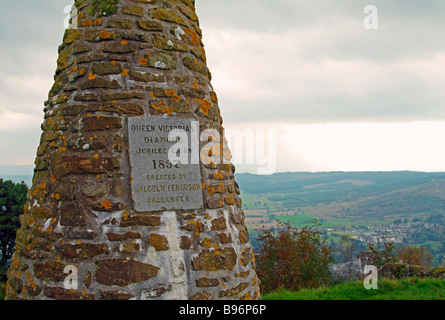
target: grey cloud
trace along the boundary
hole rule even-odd
[[[240,123],[262,121],[300,123],[361,122],[397,122],[426,121],[435,121],[445,119],[445,109],[443,105],[445,94],[437,94],[428,87],[414,82],[408,82],[396,90],[392,88],[381,89],[364,96],[358,96],[342,94],[320,94],[309,99],[296,97],[293,99],[279,98],[267,101],[243,102],[230,99],[220,98],[220,103],[225,121],[231,123]],[[256,114],[254,119],[252,113]]]
[[[63,23],[65,16],[63,9],[66,5],[70,5],[75,2],[68,0],[41,0],[37,1],[33,0],[24,0],[20,1],[2,1],[2,12],[4,13],[0,22],[0,27],[3,32],[0,35],[1,44],[7,48],[6,44],[15,44],[23,46],[34,45],[42,46],[53,45],[55,41],[61,43],[63,32]],[[39,46],[34,49],[39,50]]]
[[[236,53],[228,52],[226,57],[218,53],[216,61],[209,55],[209,61],[218,65],[225,57],[235,68],[244,69],[238,75],[259,91],[267,88],[276,93],[274,98],[247,102],[240,101],[233,97],[221,97],[224,120],[232,122],[261,121],[333,122],[342,121],[397,121],[436,120],[445,119],[444,97],[440,85],[427,77],[434,75],[434,66],[420,66],[414,71],[409,69],[411,63],[430,60],[436,56],[445,55],[445,44],[442,34],[445,29],[445,1],[385,0],[362,1],[352,0],[335,1],[319,0],[308,1],[296,0],[257,1],[251,0],[207,0],[197,4],[202,11],[200,15],[205,35],[206,27],[254,32],[259,34],[280,36],[290,29],[299,40],[303,31],[306,38],[319,37],[300,46],[296,41],[283,45],[282,50],[289,60],[277,62],[274,56],[265,57],[264,61],[255,60],[258,65],[253,75],[246,72],[249,68],[237,62],[234,56],[254,55],[254,50],[240,46]],[[354,82],[354,76],[348,76],[352,70],[334,73],[330,70],[330,80],[323,77],[322,66],[318,69],[309,69],[317,72],[319,78],[298,72],[298,64],[291,61],[292,57],[301,63],[314,66],[326,60],[343,62],[358,61],[365,63],[369,67],[374,65],[381,74],[372,84],[372,89]],[[379,13],[379,29],[371,31],[363,29],[364,7],[369,4],[377,6]],[[312,88],[317,86],[318,81],[318,88],[307,98],[300,87],[309,84]],[[270,43],[263,43],[260,36],[257,46],[267,49]],[[339,93],[332,92],[337,86],[337,80],[342,82]],[[277,71],[271,72],[272,68],[263,67],[275,63]],[[362,73],[364,78],[376,76],[370,73]],[[345,90],[348,86],[354,89],[352,94]],[[443,81],[444,77],[437,77],[437,81]],[[256,117],[250,116],[253,109]]]
[[[269,1],[247,0],[208,0],[197,3],[197,7],[200,11],[201,24],[224,29],[234,29],[255,31],[261,33],[274,33],[279,34],[290,29],[307,30],[309,38],[312,27],[327,26],[332,29],[332,37],[324,39],[323,43],[317,43],[317,47],[307,53],[308,58],[315,58],[323,56],[329,56],[341,59],[353,59],[362,58],[378,61],[384,61],[393,60],[405,55],[441,51],[445,50],[445,41],[443,41],[442,32],[445,28],[445,20],[441,13],[445,12],[445,2],[439,1],[374,0],[370,1],[345,0],[339,1],[317,0],[279,0]],[[371,3],[379,9],[379,31],[368,31],[363,28],[363,21],[365,17],[363,11],[364,7]],[[350,21],[346,26],[342,21]],[[351,27],[357,32],[351,33]]]
[[[249,28],[253,30],[261,29],[265,30],[276,27],[301,26],[315,24],[332,19],[338,18],[342,19],[346,18],[362,20],[364,6],[369,5],[375,5],[383,19],[394,17],[400,17],[412,19],[429,19],[442,20],[440,13],[444,11],[445,5],[444,1],[393,0],[374,0],[370,1],[360,0],[343,0],[339,1],[325,0],[268,0],[264,1],[260,0],[197,0],[197,8],[201,21],[211,22],[215,25],[228,27],[233,26],[241,28]]]
[[[417,56],[445,52],[445,42],[441,39],[445,24],[443,17],[445,1],[372,0],[344,0],[340,1],[316,0],[197,0],[198,13],[204,33],[204,45],[208,30],[247,30],[260,34],[279,35],[289,30],[308,31],[307,37],[313,36],[310,32],[320,26],[333,28],[330,35],[304,48],[297,58],[313,63],[325,58],[344,61],[353,60],[363,60],[378,63],[390,63],[399,61],[402,57]],[[232,122],[269,120],[324,121],[400,120],[413,119],[431,119],[443,117],[443,95],[414,77],[409,77],[399,84],[400,78],[389,78],[373,91],[362,96],[353,96],[340,92],[336,94],[324,94],[322,86],[318,94],[305,98],[298,95],[280,92],[280,82],[288,64],[285,60],[278,68],[275,74],[265,74],[248,78],[250,74],[243,74],[245,80],[253,82],[253,86],[273,88],[276,98],[245,102],[238,101],[233,97],[220,95],[222,111],[226,121]],[[0,23],[2,49],[0,53],[0,66],[2,74],[27,75],[38,74],[52,78],[56,65],[56,55],[63,36],[63,7],[75,1],[33,0],[4,1],[2,8],[5,12]],[[376,31],[367,31],[362,28],[364,6],[371,3],[379,8],[380,29]],[[54,60],[45,65],[35,61],[35,53],[54,53]],[[236,57],[244,52],[228,52],[229,64],[236,62]],[[36,101],[36,111],[41,112],[42,101]],[[18,92],[7,92],[10,101]],[[290,47],[282,49],[297,52],[299,48]],[[274,57],[269,57],[263,64],[270,64]],[[258,111],[252,119],[252,110]],[[260,43],[261,46],[267,47],[269,43]],[[349,26],[357,26],[353,30],[349,30]],[[13,28],[17,23],[21,28]],[[50,90],[48,86],[44,95]],[[263,68],[258,64],[257,69]]]

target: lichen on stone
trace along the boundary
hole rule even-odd
[[[109,16],[116,13],[118,9],[117,5],[119,1],[120,0],[93,0],[90,11],[90,15],[95,16]]]

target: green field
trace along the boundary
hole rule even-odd
[[[313,219],[317,219],[317,217],[312,216],[304,214],[299,214],[301,215],[286,216],[282,216],[278,217],[278,220],[282,222],[289,222],[295,227],[302,227],[310,223]]]
[[[264,295],[262,296],[263,300],[445,300],[445,281],[438,279],[426,279],[408,278],[410,279],[396,280],[380,279],[378,282],[378,290],[368,290],[364,288],[363,283],[358,281],[345,283],[329,287],[324,287],[317,289],[304,289],[297,292],[281,291]]]
[[[321,228],[330,228],[346,230],[350,230],[354,226],[370,226],[383,225],[388,224],[392,222],[391,220],[381,220],[369,219],[365,222],[357,222],[357,219],[348,218],[322,218],[321,223]],[[299,215],[287,216],[278,216],[277,219],[282,222],[289,222],[295,227],[300,228],[308,224],[314,219],[320,219],[320,217],[313,216],[305,214],[297,214]],[[345,234],[349,232],[344,232],[338,231],[339,234]]]

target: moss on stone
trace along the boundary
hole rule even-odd
[[[93,0],[90,11],[90,15],[101,16],[109,16],[116,13],[118,9],[117,5],[119,1],[120,0]]]

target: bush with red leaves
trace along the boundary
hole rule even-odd
[[[262,230],[257,240],[260,244],[259,248],[259,252],[256,256],[257,270],[257,274],[261,281],[261,290],[263,294],[282,289],[286,289],[292,291],[297,291],[303,288],[314,288],[328,283],[331,279],[331,273],[328,266],[334,261],[333,254],[333,249],[327,245],[326,240],[322,238],[321,233],[317,228],[321,225],[318,220],[314,220],[307,226],[299,230],[294,228],[288,223],[280,223],[278,230]]]

